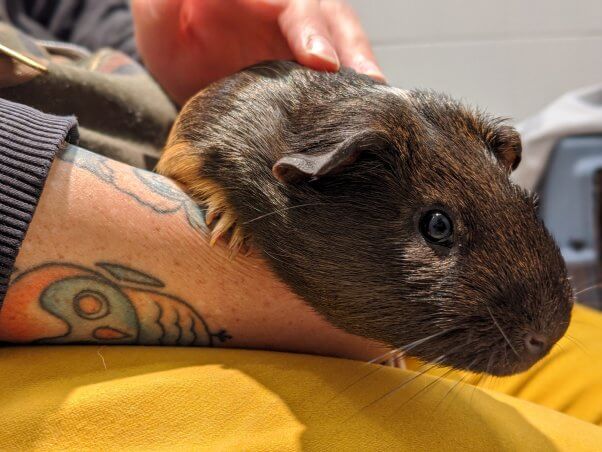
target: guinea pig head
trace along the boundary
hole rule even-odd
[[[441,95],[416,91],[409,93],[379,85],[377,92],[345,107],[356,115],[344,115],[331,110],[338,123],[320,123],[318,112],[298,116],[292,124],[295,151],[280,158],[273,166],[273,174],[285,187],[292,208],[284,212],[285,221],[278,227],[287,237],[262,244],[280,275],[319,312],[342,329],[384,342],[425,360],[477,372],[504,375],[524,371],[549,352],[568,327],[573,300],[560,251],[537,215],[535,199],[507,179],[520,160],[521,144],[517,131],[498,120],[473,111]]]

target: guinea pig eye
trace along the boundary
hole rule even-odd
[[[447,247],[451,247],[452,243],[453,229],[453,225],[451,220],[445,212],[438,210],[431,210],[424,213],[421,217],[419,223],[420,232],[427,242]]]

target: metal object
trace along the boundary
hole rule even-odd
[[[46,72],[48,71],[47,67],[30,57],[14,50],[0,43],[0,52],[32,68],[42,72]]]
[[[540,196],[540,215],[557,242],[565,260],[580,302],[602,310],[602,135],[568,137],[560,140],[554,149],[544,177],[537,190]]]

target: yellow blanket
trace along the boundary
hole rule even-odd
[[[498,390],[480,389],[465,382],[475,377],[458,373],[437,381],[439,371],[416,377],[417,373],[345,360],[269,352],[195,348],[66,346],[0,348],[0,449],[37,450],[203,449],[210,450],[523,450],[602,450],[602,428],[592,424],[602,420],[602,314],[578,307],[569,334],[575,342],[566,339],[544,362],[528,373],[505,379],[485,379],[481,384]]]

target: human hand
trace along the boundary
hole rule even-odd
[[[385,79],[376,62],[368,40],[354,11],[342,0],[131,0],[136,30],[137,46],[148,69],[173,99],[181,104],[208,84],[243,68],[262,61],[278,59],[293,59],[306,66],[319,70],[336,71],[343,65],[380,80]]]

